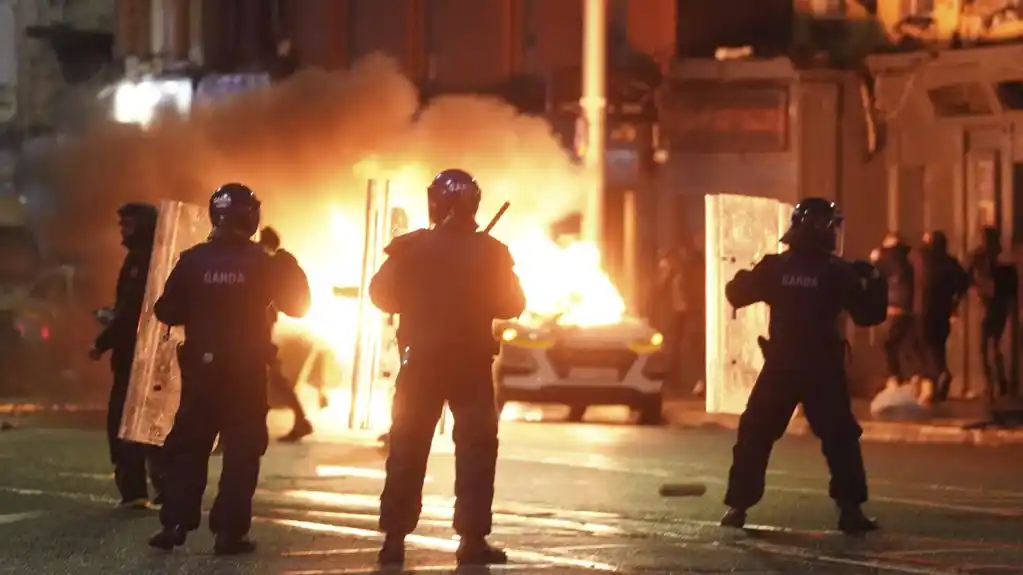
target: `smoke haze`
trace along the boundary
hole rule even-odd
[[[115,209],[127,201],[184,200],[204,205],[215,187],[235,180],[251,186],[264,201],[264,222],[280,229],[284,247],[292,247],[300,257],[311,243],[331,241],[332,214],[341,209],[350,225],[361,227],[345,237],[361,237],[367,177],[392,177],[392,201],[409,209],[414,225],[425,225],[425,186],[436,171],[454,166],[473,172],[483,188],[482,225],[504,200],[513,206],[494,234],[504,240],[528,227],[551,222],[578,207],[584,182],[582,170],[572,163],[544,120],[521,115],[500,100],[476,96],[442,96],[420,111],[417,90],[393,60],[376,54],[359,62],[346,72],[308,70],[265,90],[247,93],[193,112],[189,117],[161,117],[147,129],[105,122],[61,150],[56,158],[60,202],[53,241],[66,252],[82,246],[82,237],[111,238],[116,234]],[[336,248],[361,252],[361,244]]]

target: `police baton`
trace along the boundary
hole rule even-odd
[[[496,225],[501,218],[510,207],[510,202],[505,201],[502,205],[498,211],[483,231],[483,233],[489,234]]]

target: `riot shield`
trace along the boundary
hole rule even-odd
[[[154,304],[161,294],[168,276],[182,251],[203,241],[208,237],[210,229],[206,208],[181,202],[165,201],[159,205],[159,213],[145,296],[138,329],[138,338],[127,397],[119,435],[124,440],[153,445],[162,445],[172,425],[180,401],[180,373],[177,358],[178,345],[183,341],[183,330],[179,328],[170,329],[158,321],[153,313]]]
[[[706,408],[708,413],[740,414],[745,408],[750,392],[764,361],[757,339],[768,334],[768,307],[764,304],[758,304],[736,311],[731,308],[724,297],[724,285],[740,270],[750,268],[765,255],[779,252],[781,238],[792,210],[791,206],[773,199],[735,195],[718,194],[706,196],[706,291],[707,295],[706,324],[707,363]]]
[[[394,234],[390,204],[389,183],[385,180],[370,180],[367,185],[364,252],[359,286],[356,345],[353,357],[348,425],[350,429],[368,430],[382,428],[389,424],[389,410],[393,385],[390,379],[383,377],[382,360],[385,334],[388,321],[373,305],[369,298],[369,282],[384,260],[384,249]]]

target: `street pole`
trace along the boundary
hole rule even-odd
[[[607,17],[606,0],[582,0],[584,4],[583,65],[582,94],[580,105],[586,125],[586,144],[583,158],[588,176],[582,227],[584,239],[594,243],[602,253],[603,219],[605,176],[604,168],[605,160],[606,117]]]

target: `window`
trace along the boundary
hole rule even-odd
[[[26,282],[34,279],[41,269],[41,255],[34,236],[31,231],[26,228],[14,226],[2,226],[0,230],[0,281],[9,282]]]
[[[934,109],[935,115],[939,117],[954,117],[988,115],[993,113],[986,86],[975,82],[967,83],[951,84],[934,88],[928,89],[928,97]]]
[[[781,84],[746,82],[707,82],[691,81],[678,84],[664,97],[661,120],[663,128],[675,149],[699,153],[775,153],[787,151],[789,145],[788,86]]]
[[[1023,80],[1016,80],[1012,81],[1008,81],[995,84],[995,90],[1000,103],[1004,109],[1011,111],[1019,111],[1023,110]]]

